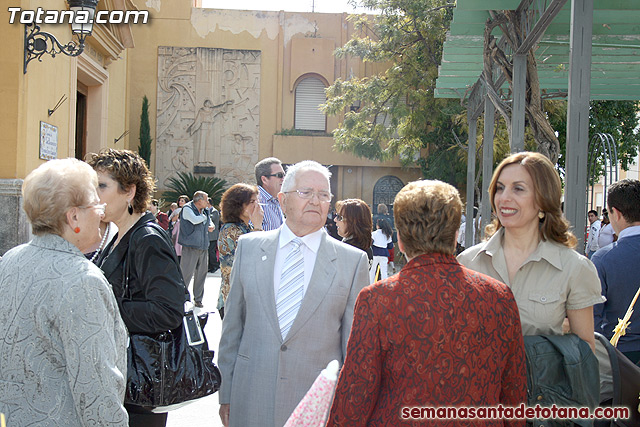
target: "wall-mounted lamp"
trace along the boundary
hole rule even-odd
[[[40,27],[34,23],[25,25],[24,52],[24,64],[23,73],[26,74],[28,64],[31,60],[36,59],[42,61],[41,57],[46,53],[54,57],[58,54],[63,53],[68,56],[74,57],[79,55],[84,51],[86,37],[92,34],[94,15],[99,0],[66,0],[72,13],[73,17],[71,20],[72,33],[77,35],[77,42],[71,41],[64,46],[51,34],[40,30]]]
[[[352,112],[356,112],[360,109],[361,103],[361,101],[359,100],[355,100],[350,107],[350,111]]]

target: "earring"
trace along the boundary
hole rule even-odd
[[[538,213],[538,218],[541,220],[545,218],[545,212],[544,212],[540,210]]]
[[[128,209],[127,207],[129,215],[133,215],[133,208],[130,202],[128,204]]]
[[[73,231],[77,234],[81,231],[79,227],[75,227]]]

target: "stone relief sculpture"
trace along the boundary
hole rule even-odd
[[[166,180],[179,172],[212,171],[215,166],[215,176],[226,180],[230,183],[253,181],[253,166],[257,161],[259,130],[260,65],[261,55],[259,51],[206,48],[163,47],[158,48],[158,73],[156,154],[156,174],[160,190],[166,189]]]
[[[233,104],[232,100],[214,106],[210,99],[206,99],[203,106],[198,111],[193,123],[186,128],[187,132],[194,137],[194,165],[214,165],[214,148],[212,147],[215,136],[213,132],[213,128],[216,116],[222,113],[227,113],[229,105]]]

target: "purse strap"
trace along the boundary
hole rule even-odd
[[[156,229],[171,249],[173,246],[169,238],[164,229],[163,229],[157,224],[153,222],[146,222],[133,230],[129,239],[129,243],[124,260],[123,273],[123,293],[122,297],[131,300],[131,296],[129,287],[130,269],[130,260],[135,233],[145,227],[150,227]],[[183,280],[181,280],[183,286],[185,290],[185,303],[190,301],[190,295],[187,287]],[[180,270],[180,276],[182,279],[182,274]],[[183,312],[187,312],[186,311],[183,306]]]

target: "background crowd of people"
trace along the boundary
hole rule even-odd
[[[589,211],[589,234],[584,257],[574,250],[577,242],[561,209],[562,183],[552,163],[540,153],[523,152],[508,156],[496,167],[488,189],[493,215],[485,240],[459,253],[462,204],[457,190],[449,184],[426,180],[409,183],[396,196],[390,216],[387,204],[376,205],[376,215],[362,199],[332,200],[329,169],[310,160],[284,168],[278,158],[266,158],[255,165],[256,184],[238,183],[224,191],[218,212],[205,191],[179,197],[166,214],[154,198],[155,179],[138,153],[109,149],[89,155],[86,163],[73,159],[49,161],[30,173],[23,185],[24,209],[32,226],[33,240],[11,250],[0,261],[0,322],[6,334],[0,343],[0,411],[7,413],[11,424],[165,426],[168,414],[125,402],[127,332],[152,335],[180,328],[186,300],[201,308],[206,274],[221,269],[218,309],[223,321],[218,357],[222,378],[220,416],[225,426],[282,426],[320,372],[334,358],[342,367],[327,424],[333,426],[387,426],[397,424],[401,406],[514,406],[527,401],[526,336],[575,334],[597,354],[594,330],[610,338],[618,319],[623,317],[637,289],[634,278],[640,276],[640,181],[623,180],[609,187],[607,211]],[[634,314],[618,348],[634,363],[640,362],[640,314]],[[393,274],[396,248],[407,261],[397,274]],[[524,420],[504,420],[504,424],[522,424]]]

